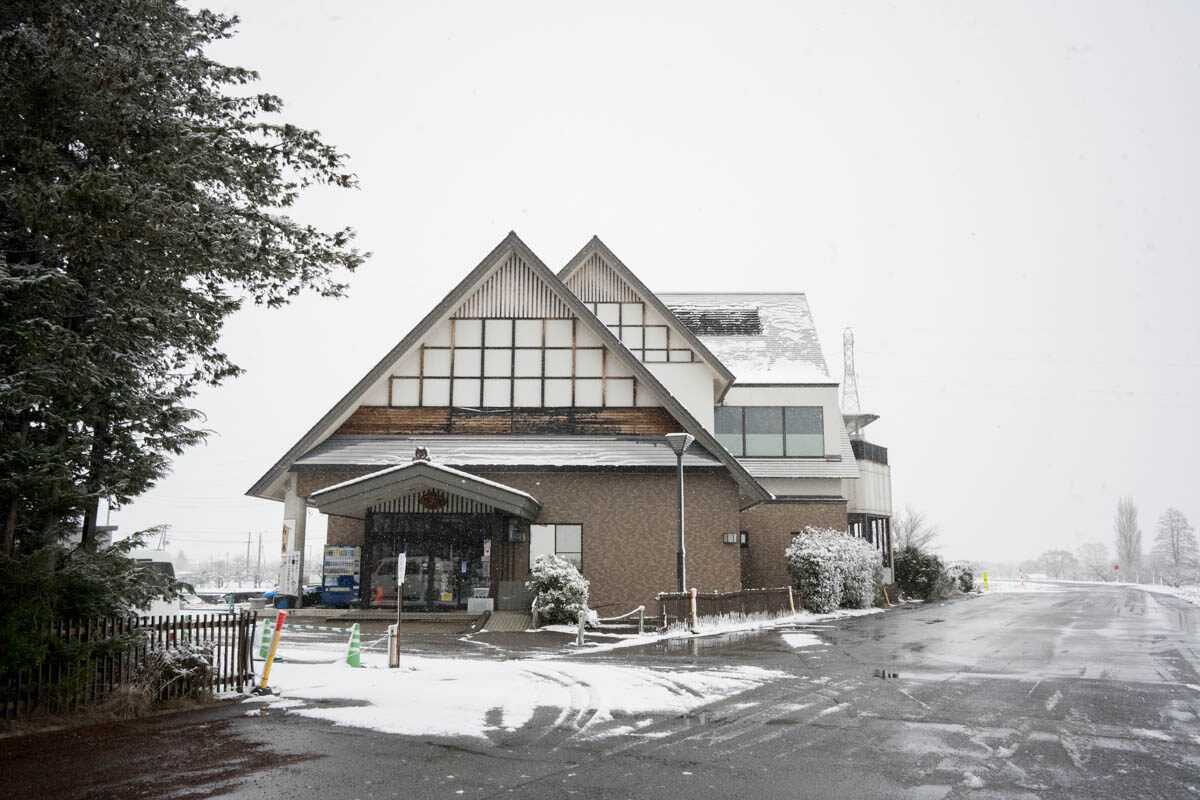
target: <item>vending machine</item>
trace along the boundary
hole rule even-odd
[[[321,602],[323,606],[347,607],[358,599],[360,588],[360,571],[361,547],[327,546],[324,549]]]

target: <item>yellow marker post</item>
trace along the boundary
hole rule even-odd
[[[983,587],[985,591],[989,591],[988,579],[988,575],[986,571],[982,572],[982,577]]]
[[[886,589],[886,585],[881,584],[881,590],[886,604],[889,608],[892,605],[888,596]]]
[[[268,657],[265,666],[261,684],[258,691],[259,694],[270,693],[267,687],[270,669],[276,656],[277,648],[287,611],[280,611],[277,618]]]
[[[792,587],[789,585],[788,589],[789,603],[790,610],[793,616],[796,612]]]

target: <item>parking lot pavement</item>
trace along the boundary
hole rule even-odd
[[[1200,686],[1194,637],[1200,626],[1200,608],[1130,587],[1064,587],[1034,594],[988,596],[956,603],[906,607],[893,613],[787,629],[663,641],[645,647],[529,663],[555,667],[564,705],[539,707],[523,724],[507,728],[485,718],[481,736],[395,735],[355,725],[355,708],[333,695],[303,702],[342,709],[347,725],[299,715],[281,707],[241,704],[1,745],[0,788],[35,789],[58,800],[113,797],[477,797],[726,798],[730,797],[1065,798],[1180,798],[1197,794]],[[648,679],[686,694],[689,683],[669,678],[700,670],[765,670],[779,675],[720,698],[701,696],[681,705],[687,710],[601,716],[602,694],[573,663],[643,670]],[[449,673],[429,693],[452,700],[464,687]],[[489,648],[455,640],[462,655]],[[70,762],[72,771],[47,771],[41,764]],[[405,715],[403,703],[388,713]]]

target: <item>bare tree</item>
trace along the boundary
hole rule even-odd
[[[939,534],[938,526],[929,522],[924,513],[915,509],[910,505],[906,505],[903,511],[893,518],[892,527],[894,544],[897,550],[910,546],[914,546],[918,549],[925,550],[930,547]]]
[[[1142,551],[1142,533],[1138,525],[1138,510],[1131,497],[1123,497],[1118,502],[1114,518],[1115,548],[1122,573],[1126,579],[1140,580],[1140,570]]]
[[[1163,578],[1166,582],[1176,586],[1195,575],[1197,569],[1199,548],[1194,529],[1189,523],[1185,515],[1175,508],[1169,508],[1160,518],[1157,523],[1153,554],[1163,572]]]
[[[1073,554],[1065,550],[1051,550],[1043,553],[1038,560],[1038,566],[1049,576],[1060,579],[1075,579],[1078,568],[1078,562]]]
[[[1107,581],[1112,580],[1113,564],[1108,546],[1102,542],[1086,542],[1077,547],[1076,556],[1080,566],[1080,574],[1085,579]]]

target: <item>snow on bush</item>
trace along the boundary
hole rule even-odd
[[[120,684],[105,701],[105,709],[120,716],[137,716],[150,712],[158,703],[171,699],[205,699],[212,695],[214,643],[199,641],[180,641],[169,647],[155,647],[149,634],[145,639],[147,648],[143,659],[129,679]]]
[[[950,564],[946,570],[961,592],[968,593],[975,591],[975,580],[974,575],[976,571],[976,567],[973,563],[966,561],[957,561]]]
[[[588,614],[588,624],[597,624],[597,614],[587,609],[589,583],[569,561],[555,555],[542,555],[537,557],[531,570],[533,577],[525,586],[535,592],[533,607],[542,622],[550,624],[576,624],[581,613]]]
[[[840,607],[867,608],[874,603],[881,572],[880,557],[872,545],[865,541],[836,530],[810,527],[795,536],[786,554],[792,579],[805,609],[817,613],[827,613]]]

